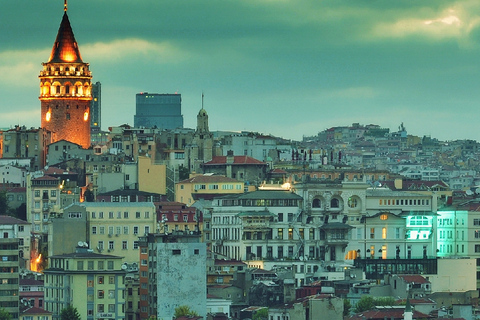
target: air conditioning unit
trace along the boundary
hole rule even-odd
[[[112,236],[112,234],[108,234],[108,237],[111,238]]]
[[[117,237],[120,235],[118,233],[114,235]]]

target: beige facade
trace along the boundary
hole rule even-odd
[[[197,175],[185,180],[177,183],[175,187],[175,201],[178,202],[184,203],[190,206],[195,202],[194,195],[197,194],[201,194],[205,195],[212,194],[218,195],[225,194],[236,194],[244,192],[244,182],[223,176],[217,175]]]
[[[476,273],[476,259],[460,258],[462,259],[450,258],[445,258],[443,259],[438,259],[438,265],[437,274],[433,275],[424,275],[424,277],[430,281],[432,286],[432,292],[464,292],[477,290]]]
[[[49,261],[50,269],[44,270],[45,278],[45,293],[44,297],[45,309],[53,313],[53,319],[60,319],[59,315],[62,309],[66,308],[70,304],[78,310],[81,319],[123,319],[125,315],[124,294],[125,286],[124,282],[125,272],[122,268],[122,258],[117,256],[98,254],[89,252],[80,247],[85,250],[70,254],[52,256]]]
[[[121,261],[131,263],[139,263],[140,256],[138,246],[138,237],[151,232],[155,232],[157,228],[157,220],[154,203],[148,202],[85,202],[79,205],[86,208],[88,232],[87,230],[89,246],[97,253],[114,254],[124,257]]]
[[[166,194],[166,173],[167,167],[163,164],[157,164],[153,163],[149,157],[138,156],[138,187],[139,191],[143,191],[148,192],[159,194]]]

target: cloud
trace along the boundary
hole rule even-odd
[[[117,63],[126,59],[130,59],[133,57],[136,59],[148,59],[152,62],[169,64],[172,63],[178,63],[189,59],[189,53],[167,42],[156,43],[154,42],[136,38],[129,38],[127,39],[122,39],[109,42],[98,42],[91,44],[86,44],[81,47],[82,53],[82,57],[89,57],[93,58],[100,63]]]
[[[0,83],[8,87],[28,86],[35,84],[38,85],[38,79],[31,75],[38,75],[42,68],[40,62],[49,57],[49,50],[10,50],[8,51],[0,51],[0,72],[3,76],[0,79]]]

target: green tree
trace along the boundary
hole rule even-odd
[[[0,308],[0,320],[11,320],[12,318],[11,314],[3,308]]]
[[[81,320],[80,315],[77,309],[71,305],[68,306],[68,307],[61,310],[60,317],[61,320]]]
[[[392,297],[378,297],[380,298],[375,298],[374,301],[375,306],[391,306],[396,305],[396,300]]]
[[[5,215],[7,214],[9,210],[7,197],[6,192],[7,191],[1,191],[0,194],[0,213],[1,215]]]
[[[254,313],[252,320],[268,320],[268,308],[263,308]]]
[[[355,306],[354,311],[356,313],[357,313],[372,309],[375,305],[374,304],[374,298],[370,296],[364,295],[366,296],[362,296]]]
[[[181,181],[185,180],[189,178],[189,172],[188,168],[182,165],[180,165],[178,169],[179,175],[179,180]]]
[[[182,305],[175,308],[174,318],[177,318],[183,316],[198,316],[198,313],[193,310],[191,310],[189,306],[185,305]]]
[[[344,309],[343,314],[344,316],[348,316],[350,313],[350,311],[352,307],[351,303],[349,299],[344,299]]]

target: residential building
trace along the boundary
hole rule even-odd
[[[124,282],[125,272],[122,268],[122,257],[88,252],[87,248],[78,248],[76,253],[49,256],[49,268],[44,270],[45,278],[45,309],[53,313],[53,319],[60,319],[60,311],[70,305],[77,308],[81,318],[86,320],[103,319],[114,319],[119,320],[125,318],[125,300],[124,296],[125,286]]]
[[[244,182],[231,178],[220,175],[193,175],[188,179],[178,182],[175,187],[175,202],[185,203],[189,207],[198,199],[207,199],[211,200],[214,196],[244,193]]]
[[[207,311],[206,272],[206,244],[200,242],[200,235],[197,231],[192,234],[149,234],[141,238],[140,242],[141,252],[144,252],[140,266],[140,283],[148,283],[148,289],[141,290],[141,311],[140,315],[143,320],[149,316],[155,316],[159,319],[172,319],[176,306],[185,305],[205,319]],[[149,265],[146,270],[141,267]]]
[[[13,237],[13,233],[10,231],[8,232],[1,233],[0,240],[0,247],[2,254],[2,259],[0,262],[0,277],[2,284],[2,294],[0,297],[0,304],[11,316],[13,320],[19,319],[19,267],[20,269],[19,260],[19,238]]]
[[[31,232],[31,225],[26,221],[15,218],[10,216],[4,215],[0,215],[0,238],[10,238],[18,240],[15,245],[18,250],[17,252],[17,256],[14,261],[18,266],[20,268],[30,269],[30,264],[31,254],[30,250]]]
[[[92,76],[88,63],[83,62],[79,49],[72,30],[66,10],[65,10],[52,51],[47,62],[43,64],[43,68],[39,75],[40,81],[41,121],[41,127],[54,133],[54,141],[65,140],[78,144],[85,148],[90,147],[90,102],[92,98],[92,86],[91,82]]]
[[[227,156],[214,156],[211,161],[206,162],[201,165],[204,174],[208,173],[213,174],[223,175],[227,177],[239,180],[251,185],[258,186],[267,178],[268,165],[267,163],[260,161],[248,156],[234,156],[232,152],[228,152]]]
[[[41,308],[35,307],[30,307],[20,312],[20,320],[51,320],[52,318],[52,313]]]
[[[46,160],[47,146],[54,141],[52,131],[48,128],[43,127],[38,129],[34,128],[27,128],[24,126],[15,126],[15,128],[3,132],[3,143],[0,143],[3,147],[1,151],[1,158],[22,159],[30,159],[31,163],[31,170],[40,170],[45,166]]]
[[[87,235],[87,241],[95,252],[100,253],[116,254],[121,256],[122,262],[135,263],[139,264],[139,237],[155,231],[157,228],[157,217],[154,204],[150,202],[84,202],[78,205],[84,207],[86,211],[88,228]]]
[[[154,204],[157,206],[157,220],[159,223],[160,228],[157,228],[157,232],[181,232],[185,233],[196,232],[202,232],[203,221],[201,212],[194,207],[187,207],[185,204],[176,202],[169,202],[165,201]]]
[[[88,246],[87,221],[87,217],[86,208],[78,203],[74,203],[67,206],[58,212],[50,214],[47,222],[48,232],[48,257],[61,254],[74,252],[78,246],[79,242],[84,242]]]
[[[183,117],[181,111],[181,94],[162,94],[144,92],[136,94],[136,113],[134,117],[134,126],[137,128],[143,127],[147,128],[174,129],[183,127]]]
[[[34,307],[43,309],[44,305],[44,280],[38,280],[30,278],[19,278],[19,288],[20,306],[22,309]]]

